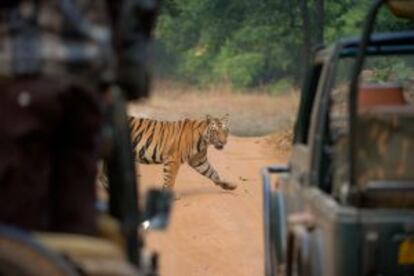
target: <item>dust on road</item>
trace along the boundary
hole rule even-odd
[[[237,190],[230,192],[221,189],[186,165],[180,168],[176,184],[176,191],[181,194],[181,199],[174,202],[170,226],[165,232],[148,232],[146,239],[149,248],[160,253],[160,274],[166,276],[178,276],[229,275],[242,276],[263,275],[262,187],[260,169],[267,165],[277,163],[286,163],[288,151],[276,152],[270,148],[266,137],[256,138],[250,138],[230,137],[229,141],[224,150],[218,151],[213,148],[209,150],[209,158],[216,169],[223,178],[238,183]],[[142,166],[140,168],[141,181],[143,190],[153,187],[160,187],[162,182],[162,166]]]

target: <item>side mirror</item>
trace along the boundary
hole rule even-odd
[[[140,225],[145,229],[164,230],[168,226],[172,201],[173,197],[172,193],[168,191],[164,191],[152,189],[147,192],[146,197],[146,202],[144,212],[143,220]]]
[[[407,18],[413,20],[414,18],[414,2],[409,0],[388,0],[387,3],[391,11],[394,15],[398,17]]]

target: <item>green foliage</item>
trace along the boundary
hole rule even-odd
[[[403,82],[409,80],[414,74],[413,66],[407,63],[407,57],[390,57],[386,58],[382,58],[381,60],[376,60],[369,62],[367,67],[373,72],[372,77],[369,81],[374,82]]]
[[[191,48],[183,53],[182,57],[182,61],[177,70],[178,76],[186,80],[191,83],[195,84],[202,83],[207,83],[211,78],[211,59],[210,55],[206,52],[205,48]]]
[[[266,0],[165,0],[156,31],[158,60],[158,68],[163,75],[199,85],[222,81],[229,81],[237,88],[247,88],[264,85],[278,88],[273,91],[282,90],[287,81],[297,86],[306,63],[303,59],[303,33],[301,11],[298,1]],[[341,1],[325,0],[324,33],[326,45],[343,36],[359,35],[371,0],[345,0]],[[384,8],[376,27],[377,31],[387,31],[414,28],[413,23],[396,19]],[[315,25],[317,14],[315,14],[315,1],[307,1],[310,13],[311,26]],[[312,44],[316,43],[314,26],[311,31]]]
[[[328,12],[330,7],[332,7],[332,15],[331,13],[326,23],[325,30],[326,38],[328,42],[332,42],[341,37],[347,36],[351,36],[360,34],[362,29],[365,18],[369,7],[372,1],[357,1],[348,0],[344,1],[327,1]]]
[[[215,63],[215,69],[214,73],[220,78],[225,80],[229,80],[236,88],[244,88],[251,87],[258,83],[255,83],[261,74],[265,61],[265,56],[261,53],[254,53],[243,53],[231,56],[218,58],[220,61]]]

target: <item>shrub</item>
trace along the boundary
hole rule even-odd
[[[255,85],[263,69],[265,58],[263,54],[257,53],[242,53],[237,55],[228,57],[223,57],[215,63],[214,72],[215,76],[231,82],[235,88],[247,88],[251,87]]]
[[[279,95],[287,92],[292,90],[294,85],[293,81],[291,79],[287,78],[282,78],[284,79],[281,79],[276,82],[269,87],[269,91],[271,95]]]

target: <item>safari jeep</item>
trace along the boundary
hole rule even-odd
[[[413,18],[414,12],[414,1],[405,0],[375,0],[368,13],[361,38],[341,40],[330,47],[317,50],[302,90],[300,104],[295,127],[292,153],[288,165],[277,165],[263,168],[263,189],[265,241],[265,276],[276,275],[350,276],[355,275],[414,275],[414,108],[411,97],[414,89],[414,31],[373,34],[373,29],[379,10],[385,7],[390,9],[395,16]],[[272,175],[278,175],[278,181],[273,180]]]

